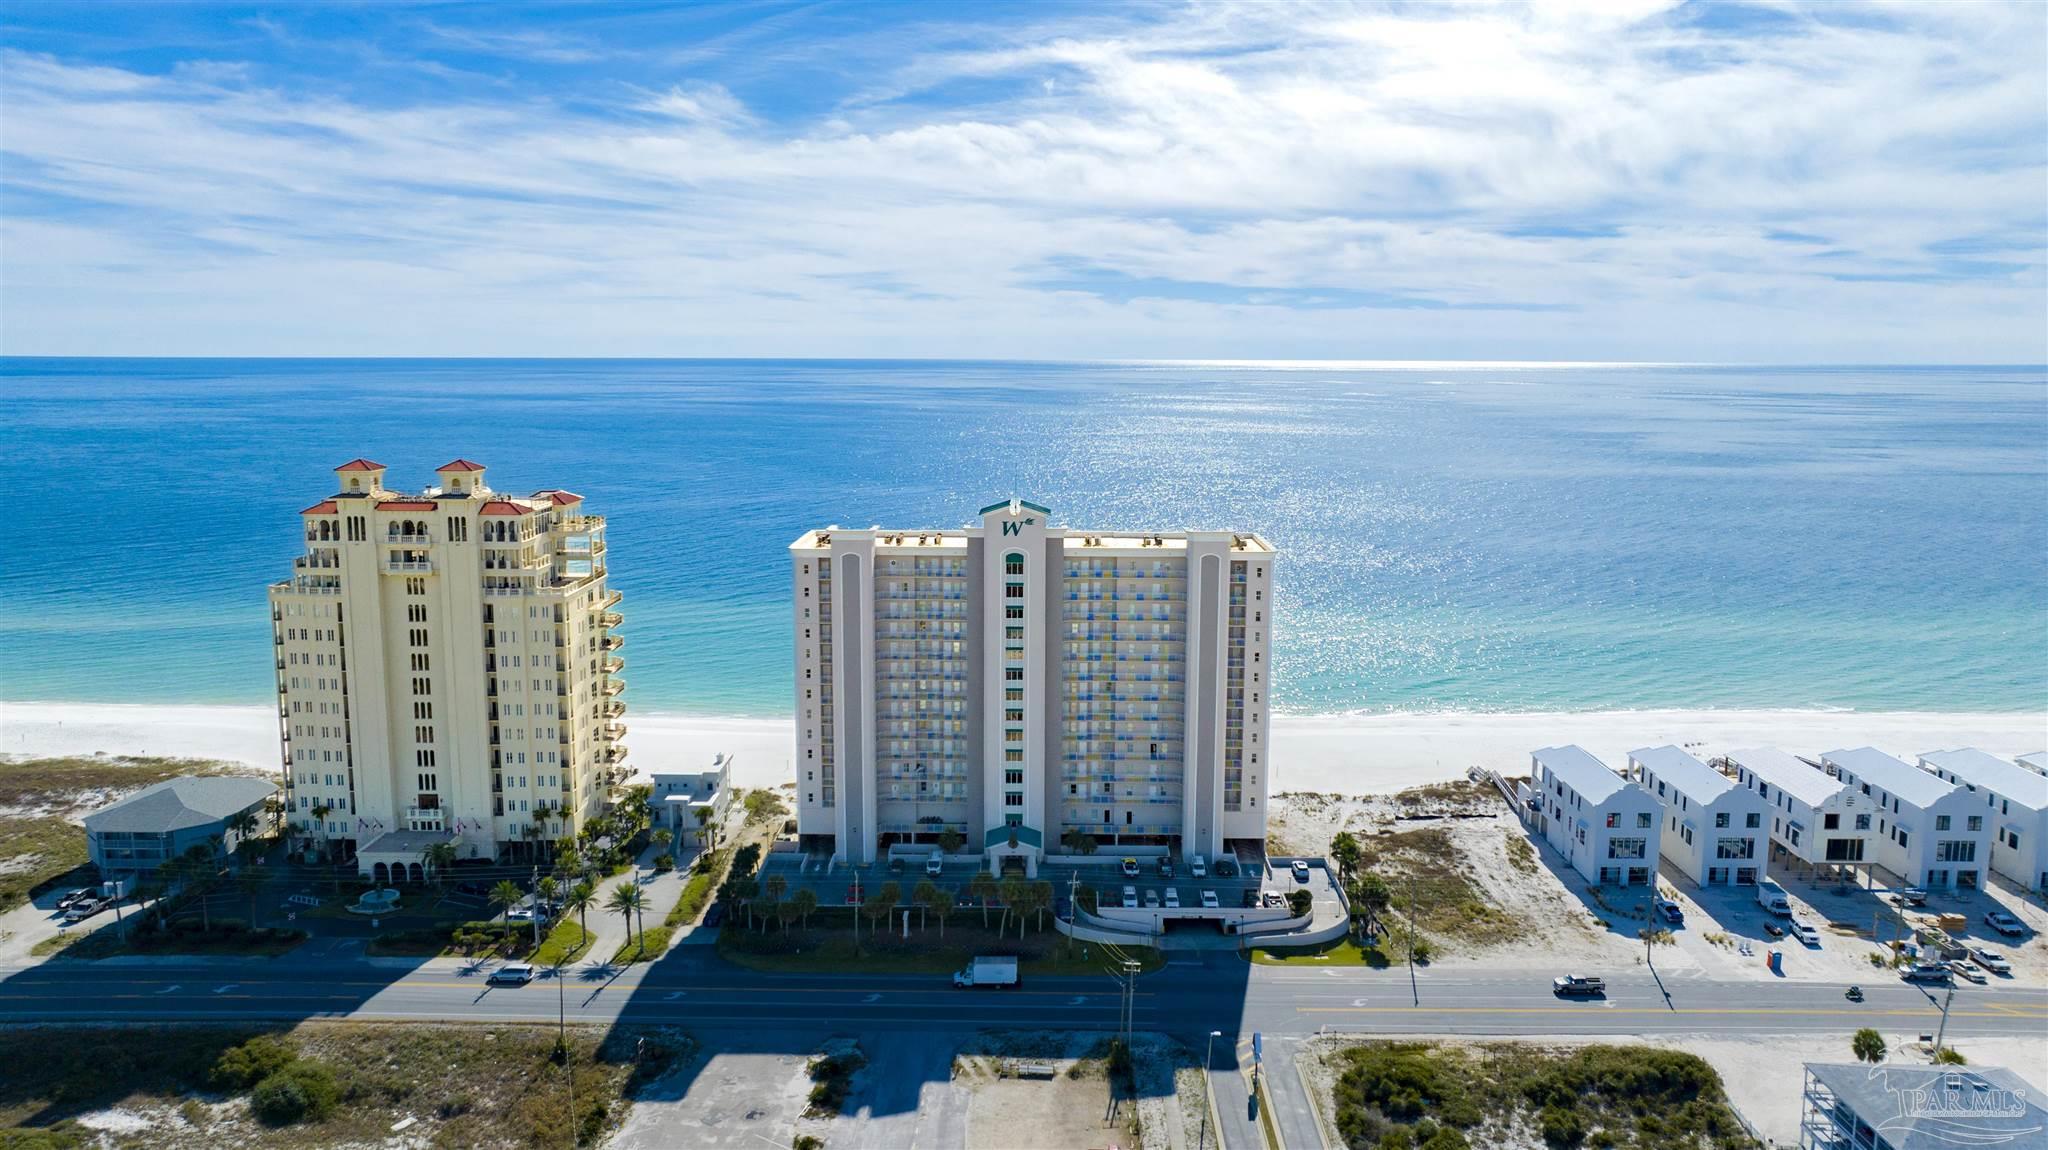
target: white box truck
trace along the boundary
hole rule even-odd
[[[1017,985],[1019,978],[1017,957],[1003,957],[975,956],[967,968],[953,974],[953,984],[959,988],[993,987],[998,988]]]
[[[1792,908],[1785,891],[1772,881],[1759,881],[1755,888],[1757,904],[1772,914],[1789,917],[1792,913]]]

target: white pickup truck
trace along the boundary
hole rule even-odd
[[[1014,957],[977,956],[973,958],[969,966],[953,975],[953,983],[956,988],[992,987],[997,988],[1013,986],[1019,982],[1018,959]]]

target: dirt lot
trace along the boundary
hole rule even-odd
[[[1412,903],[1435,952],[1434,962],[1516,965],[1565,953],[1614,966],[1641,960],[1634,925],[1600,926],[1597,905],[1568,883],[1577,875],[1558,876],[1555,857],[1546,859],[1530,841],[1497,792],[1488,787],[1460,782],[1436,784],[1387,796],[1345,796],[1294,792],[1274,798],[1271,831],[1285,850],[1323,854],[1337,832],[1348,829],[1361,844],[1364,868],[1388,878],[1397,911]]]

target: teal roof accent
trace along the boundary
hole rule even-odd
[[[982,508],[977,514],[982,515],[1006,508],[1012,500],[1005,499]],[[1050,509],[1028,501],[1018,500],[1020,506],[1037,512],[1043,515],[1051,515]]]
[[[1027,826],[999,826],[989,829],[984,835],[984,849],[1007,843],[1010,835],[1014,832],[1020,845],[1040,849],[1044,846],[1041,830]]]

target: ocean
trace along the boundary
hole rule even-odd
[[[775,717],[789,712],[788,543],[810,526],[954,527],[1012,495],[1051,507],[1056,525],[1257,530],[1277,545],[1274,686],[1277,709],[1293,713],[1741,708],[2034,711],[2048,707],[2048,368],[1750,367],[1319,363],[1064,363],[756,361],[50,360],[0,359],[0,480],[15,512],[0,564],[0,700],[262,703],[273,697],[265,584],[289,576],[301,509],[333,491],[331,467],[359,455],[387,463],[394,487],[421,488],[446,459],[478,459],[502,491],[570,487],[608,519],[613,582],[624,594],[628,697],[636,710]]]

